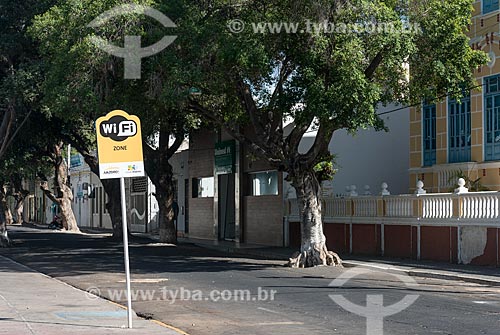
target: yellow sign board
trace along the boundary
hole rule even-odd
[[[145,175],[143,157],[141,129],[140,119],[134,115],[130,115],[124,111],[120,110],[114,110],[106,115],[97,119],[96,124],[97,141],[100,176],[101,179],[107,179],[129,177],[139,177]]]

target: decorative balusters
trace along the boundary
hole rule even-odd
[[[408,197],[400,196],[396,197],[385,198],[386,210],[386,217],[413,217],[413,203],[414,197]]]
[[[417,181],[415,195],[407,195],[391,196],[386,183],[381,184],[383,197],[379,196],[368,195],[369,187],[364,187],[364,196],[355,196],[351,194],[357,194],[355,184],[347,188],[350,196],[337,198],[329,197],[323,199],[322,204],[323,217],[328,218],[364,217],[371,218],[382,216],[389,218],[410,218],[426,220],[429,224],[441,221],[446,222],[464,220],[469,223],[490,221],[496,224],[500,219],[500,192],[467,192],[464,179],[459,179],[457,193],[445,193],[429,194],[425,191],[423,181]],[[298,199],[288,199],[287,215],[298,217],[299,213]],[[379,206],[383,202],[385,211],[381,212]],[[416,216],[416,212],[420,213],[421,217]],[[414,206],[422,206],[415,209]]]

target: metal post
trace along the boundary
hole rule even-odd
[[[120,179],[121,196],[122,218],[123,240],[124,253],[124,257],[126,277],[127,299],[128,328],[132,328],[132,309],[131,296],[130,273],[129,261],[128,242],[128,233],[126,209],[125,188],[125,184],[124,179],[122,176]]]

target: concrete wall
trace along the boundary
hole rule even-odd
[[[283,224],[282,205],[278,196],[260,196],[256,197],[250,196],[245,196],[243,204],[244,208],[244,239],[246,243],[267,245],[274,246],[283,246]]]
[[[333,180],[333,194],[344,194],[347,186],[356,185],[358,193],[363,194],[365,184],[370,186],[372,194],[378,194],[381,189],[381,183],[386,182],[389,186],[389,191],[393,194],[403,194],[408,192],[409,184],[409,162],[410,130],[409,107],[381,116],[390,132],[378,132],[373,129],[360,130],[353,136],[343,129],[335,132],[329,145],[330,152],[336,155],[336,162],[338,171]],[[313,144],[316,132],[308,132],[303,138],[299,148],[299,152],[306,152]],[[385,107],[379,107],[378,114],[402,108],[399,106],[392,105]]]
[[[490,266],[500,266],[500,228],[494,228],[479,226],[466,226],[457,228],[453,226],[431,226],[423,225],[419,227],[406,224],[393,224],[387,225],[358,223],[354,224],[336,223],[325,223],[324,229],[329,249],[344,255],[349,254],[393,257],[398,258],[417,259],[453,263]],[[293,220],[290,224],[290,246],[295,247],[300,246],[300,224]],[[352,247],[349,245],[352,240]],[[382,228],[384,232],[382,237]],[[418,232],[420,228],[420,237]]]
[[[252,185],[249,181],[249,173],[256,172],[271,171],[273,170],[266,161],[259,159],[255,160],[250,158],[251,156],[246,154],[247,150],[244,147],[242,151],[243,171],[243,215],[244,241],[248,243],[275,246],[283,246],[284,241],[283,222],[283,175],[278,172],[278,195],[251,196]]]
[[[214,176],[214,151],[215,137],[214,133],[207,130],[199,130],[191,134],[190,139],[190,147],[188,164],[189,172],[189,237],[209,239],[216,239],[214,227],[214,197],[200,198],[193,198],[192,190],[193,188],[193,178]]]

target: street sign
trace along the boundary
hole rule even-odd
[[[107,179],[120,178],[121,203],[125,272],[126,276],[127,304],[128,328],[132,328],[132,314],[131,291],[129,258],[128,241],[128,233],[127,216],[124,178],[129,177],[139,177],[145,175],[143,158],[141,128],[140,120],[137,116],[131,115],[121,110],[115,110],[96,120],[96,130],[100,179]]]
[[[129,114],[121,110],[115,110],[96,120],[96,127],[99,165],[100,179],[107,179],[127,177],[137,177],[144,176],[144,170],[141,129],[140,120],[137,116]]]
[[[215,143],[215,170],[216,174],[230,174],[235,172],[235,162],[236,152],[235,150],[236,146],[234,140],[230,140],[226,141]]]
[[[79,167],[83,165],[83,157],[79,154],[75,154],[77,155],[71,155],[70,160],[70,168],[72,168]]]

